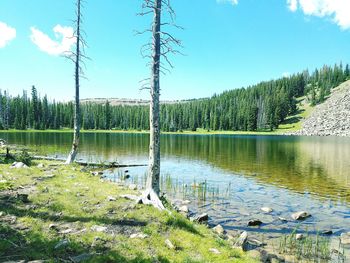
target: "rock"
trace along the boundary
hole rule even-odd
[[[265,243],[264,243],[257,239],[253,238],[249,238],[247,241],[248,243],[256,247],[261,247],[267,244]]]
[[[295,236],[296,240],[302,240],[304,238],[303,234],[296,234]]]
[[[125,174],[122,178],[124,180],[126,180],[130,178],[130,175],[129,174]]]
[[[213,228],[214,232],[215,232],[219,235],[223,235],[225,232],[224,228],[219,224],[220,225],[218,225]]]
[[[41,163],[37,165],[37,168],[44,168],[46,166],[42,163]]]
[[[128,190],[137,190],[138,188],[136,184],[130,184],[128,188],[130,189]]]
[[[137,201],[141,200],[142,199],[138,196],[132,195],[125,194],[127,195],[120,195],[121,198],[125,198],[125,199]]]
[[[54,248],[55,249],[59,249],[65,247],[69,245],[69,241],[67,240],[62,240],[58,242]]]
[[[221,254],[221,253],[218,249],[214,248],[210,248],[209,251],[210,252],[214,254]]]
[[[71,261],[76,262],[74,263],[78,263],[83,262],[88,260],[93,256],[90,254],[85,253],[74,257],[71,257]]]
[[[166,246],[170,249],[175,249],[175,247],[169,239],[166,239],[165,242]]]
[[[247,225],[250,226],[260,226],[262,223],[262,221],[258,219],[252,219],[254,220],[250,220]]]
[[[185,200],[180,203],[183,205],[188,205],[192,202],[189,200]]]
[[[14,162],[10,167],[10,168],[15,169],[27,168],[29,167],[25,164],[21,162]]]
[[[273,209],[269,207],[262,207],[261,210],[262,211],[265,213],[272,213],[273,211]]]
[[[24,203],[29,203],[28,194],[19,194],[18,192],[17,197],[17,199],[23,202]]]
[[[245,231],[244,231],[237,240],[234,245],[234,247],[243,249],[243,251],[247,242],[248,237],[248,233]]]
[[[342,233],[340,237],[341,243],[341,244],[346,245],[350,245],[350,232],[346,233]]]
[[[131,240],[132,239],[136,238],[143,239],[147,238],[149,236],[146,234],[140,233],[137,233],[130,235]]]
[[[203,214],[197,216],[192,220],[199,223],[203,223],[208,221],[209,219],[209,217],[207,213],[203,213]]]
[[[68,229],[63,230],[58,233],[61,234],[65,235],[70,233],[73,232],[73,229],[68,228]]]
[[[91,230],[97,232],[107,232],[107,228],[108,227],[95,225],[91,227]]]
[[[292,214],[291,217],[295,220],[304,220],[309,217],[311,217],[311,214],[308,213],[304,211],[300,211],[302,212],[297,212]]]
[[[116,198],[111,196],[108,196],[107,199],[109,201],[116,201]]]
[[[93,171],[92,170],[91,175],[95,176],[99,176],[104,174],[103,171]]]
[[[179,207],[178,211],[179,209],[179,212],[188,213],[189,212],[189,208],[185,205],[180,207]]]
[[[50,224],[49,227],[50,230],[53,230],[58,231],[58,226],[55,224]]]
[[[287,219],[283,217],[278,217],[278,219],[284,223],[288,222],[288,219]]]
[[[5,214],[5,212],[1,211],[0,212],[0,217],[4,216]]]
[[[321,232],[321,235],[332,235],[333,233],[333,231],[331,230],[325,230]]]
[[[294,135],[321,136],[350,136],[350,121],[349,123],[350,115],[350,80],[341,84],[338,88],[332,89],[331,95],[325,102],[320,104],[315,107],[311,115],[307,119],[303,121],[302,129],[294,133]]]

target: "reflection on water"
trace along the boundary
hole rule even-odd
[[[288,189],[298,193],[310,193],[316,196],[328,198],[343,202],[350,202],[350,151],[350,138],[322,137],[293,137],[271,136],[227,136],[223,135],[215,136],[169,135],[163,135],[162,140],[162,155],[164,161],[186,160],[180,164],[192,166],[191,162],[200,162],[203,166],[203,174],[208,165],[236,175],[238,174],[251,178],[256,182]],[[148,143],[148,135],[144,134],[94,133],[87,133],[82,135],[80,153],[80,158],[97,161],[102,160],[118,161],[122,163],[147,163]],[[52,153],[60,155],[66,155],[73,135],[65,133],[10,133],[1,135],[11,143],[35,146],[39,151]],[[219,174],[212,174],[212,180],[219,179]],[[167,167],[163,165],[163,171]]]

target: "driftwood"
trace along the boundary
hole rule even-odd
[[[117,168],[136,167],[144,167],[148,165],[146,164],[118,164],[117,162],[99,163],[91,162],[75,161],[74,163],[78,164],[82,166],[102,167],[105,168]],[[43,156],[33,156],[33,159],[36,160],[45,160],[49,161],[66,162],[66,159],[60,158],[49,157]]]

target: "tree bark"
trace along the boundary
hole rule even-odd
[[[159,102],[160,92],[160,68],[161,46],[161,37],[160,33],[161,25],[161,16],[162,0],[155,0],[154,13],[154,19],[152,31],[153,33],[153,47],[152,62],[151,83],[151,87],[150,94],[151,92],[150,113],[150,134],[149,157],[149,163],[147,183],[146,186],[148,190],[153,190],[158,196],[160,192],[160,118],[159,114],[160,108]]]
[[[80,85],[80,35],[81,11],[81,0],[77,0],[77,27],[76,31],[77,37],[76,41],[75,68],[75,96],[74,119],[74,134],[72,147],[71,152],[70,152],[66,161],[66,164],[70,164],[74,162],[76,158],[78,152],[78,148],[80,137],[80,118],[81,120],[80,111],[80,97],[79,93]]]

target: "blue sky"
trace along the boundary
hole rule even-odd
[[[312,69],[341,61],[345,63],[350,62],[349,42],[350,38],[350,0],[172,0],[173,6],[177,13],[177,21],[185,30],[171,30],[175,35],[183,41],[185,56],[170,57],[175,68],[161,80],[162,99],[183,99],[205,97],[230,89],[238,88],[279,77],[286,73],[298,72],[306,68]],[[14,95],[29,89],[34,84],[42,95],[47,94],[51,99],[62,100],[71,100],[74,94],[73,64],[59,55],[61,51],[72,46],[68,38],[63,39],[60,33],[69,34],[70,20],[74,18],[74,0],[0,0],[0,89],[9,91]],[[142,58],[139,50],[149,37],[134,36],[134,30],[142,30],[150,24],[152,18],[135,16],[140,10],[142,0],[86,0],[84,11],[85,20],[84,24],[88,45],[87,54],[92,60],[87,62],[86,75],[88,79],[82,82],[81,93],[82,98],[99,97],[140,98],[148,99],[149,95],[147,91],[139,91],[139,81],[149,75],[149,69],[144,65],[148,62]]]

